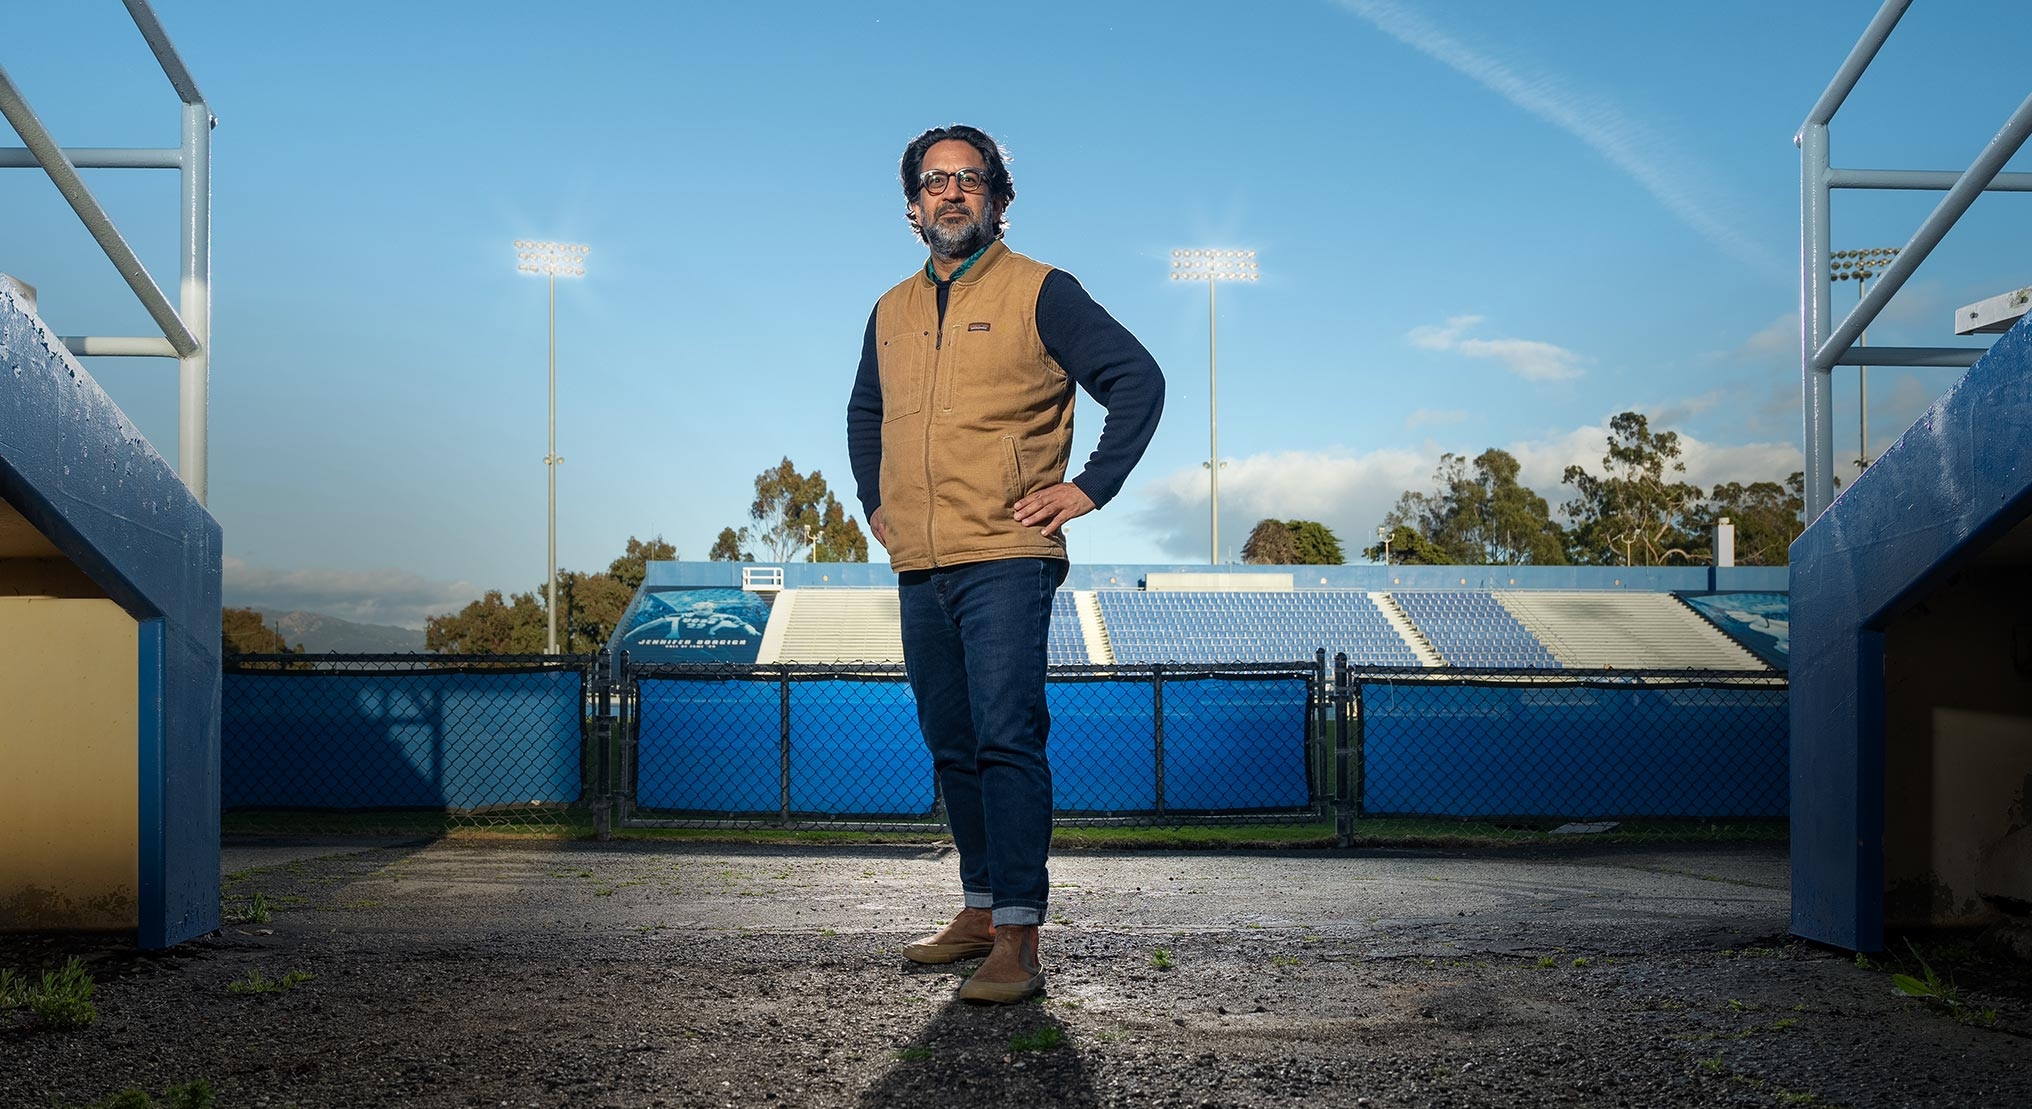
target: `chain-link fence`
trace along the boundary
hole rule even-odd
[[[1421,830],[1449,830],[1528,839],[1550,834],[1783,837],[1789,809],[1789,688],[1783,674],[1650,670],[1552,671],[1352,668],[1337,658],[1335,674],[1336,740],[1348,783],[1339,815],[1341,836],[1415,838]]]
[[[892,664],[840,665],[653,664],[624,667],[628,710],[619,797],[621,820],[635,826],[710,827],[741,825],[935,831],[944,826],[935,777],[903,668]],[[1319,767],[1320,664],[1316,661],[1220,665],[1052,666],[1046,688],[1051,724],[1049,744],[1057,818],[1061,825],[1324,821],[1332,804]]]
[[[1343,842],[1548,842],[1570,836],[1783,838],[1788,810],[1789,689],[1781,673],[1358,668],[1320,656],[1309,662],[1052,666],[1049,677],[1050,751],[1058,824],[1169,827],[1282,824]],[[599,656],[232,655],[224,672],[222,797],[229,830],[444,828],[448,824],[604,834],[612,817],[632,827],[944,831],[944,815],[904,671],[897,665],[630,664]]]
[[[348,826],[366,829],[433,828],[445,825],[522,827],[552,831],[590,825],[603,773],[594,736],[600,707],[588,697],[595,671],[595,656],[449,656],[397,654],[227,656],[223,666],[221,717],[221,794],[228,827],[238,830],[289,830],[301,827],[330,827],[331,814],[356,814]]]

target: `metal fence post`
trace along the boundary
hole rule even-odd
[[[1315,810],[1324,817],[1332,810],[1333,768],[1330,755],[1328,718],[1329,700],[1328,672],[1326,668],[1326,650],[1322,647],[1316,649],[1309,698],[1306,738],[1308,766]]]
[[[613,674],[614,710],[620,768],[618,786],[622,820],[633,819],[635,807],[635,785],[634,764],[636,753],[638,714],[634,700],[635,689],[631,671],[631,660],[629,651],[621,651],[618,657],[618,665]]]
[[[1347,655],[1343,652],[1336,654],[1334,666],[1335,747],[1334,760],[1334,814],[1337,846],[1345,848],[1351,845],[1356,806],[1360,805],[1358,784],[1351,782],[1349,734],[1352,698]]]
[[[792,774],[791,729],[791,692],[790,669],[786,666],[781,669],[779,682],[780,690],[779,712],[780,716],[779,741],[780,774],[779,783],[779,815],[782,822],[788,824],[791,818],[791,778]]]
[[[612,836],[614,793],[610,746],[612,738],[612,718],[610,714],[610,655],[603,649],[593,654],[589,668],[595,698],[594,741],[598,746],[596,800],[594,808],[594,826],[596,838],[605,841]]]
[[[1154,813],[1160,815],[1165,811],[1164,705],[1163,693],[1164,687],[1163,664],[1152,664],[1153,698]]]

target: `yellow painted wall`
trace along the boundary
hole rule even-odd
[[[38,558],[0,558],[0,931],[32,929],[129,929],[138,925],[138,629],[136,621],[109,599],[75,594],[96,591],[66,564]]]

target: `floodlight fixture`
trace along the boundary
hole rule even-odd
[[[548,449],[544,460],[548,476],[548,572],[546,601],[548,624],[546,653],[557,654],[556,466],[564,460],[556,452],[555,280],[558,276],[581,277],[585,275],[585,260],[590,250],[588,245],[566,242],[517,239],[514,243],[518,272],[545,275],[548,288],[548,374],[549,378]]]
[[[589,246],[574,243],[532,240],[516,240],[514,245],[518,256],[517,271],[550,276],[585,276],[585,259],[590,250]]]
[[[1830,254],[1830,278],[1835,281],[1852,280],[1857,281],[1859,304],[1866,292],[1868,281],[1888,268],[1900,252],[1900,247],[1880,247],[1855,250],[1836,251]],[[1867,423],[1867,365],[1859,366],[1859,454],[1856,462],[1859,473],[1870,464]],[[1858,346],[1867,346],[1867,329],[1858,335]]]
[[[1216,382],[1216,286],[1225,281],[1255,282],[1260,277],[1254,249],[1172,249],[1170,278],[1175,281],[1205,281],[1209,291],[1209,376],[1210,460],[1205,464],[1210,474],[1210,563],[1219,564],[1218,475],[1222,467],[1218,451]]]

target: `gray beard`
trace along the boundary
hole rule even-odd
[[[993,242],[995,215],[991,207],[983,211],[980,218],[958,227],[945,224],[935,217],[923,227],[923,237],[934,254],[946,259],[964,259]]]

